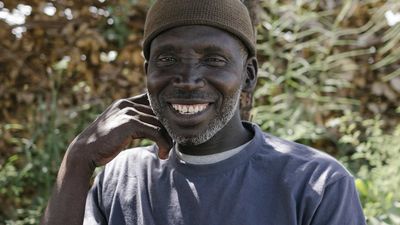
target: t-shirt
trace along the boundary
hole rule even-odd
[[[162,160],[157,157],[157,146],[151,146],[131,149],[120,153],[115,159],[105,166],[104,170],[97,176],[87,198],[84,224],[139,225],[312,225],[366,225],[352,175],[342,165],[333,158],[326,154],[306,146],[278,138],[265,133],[255,124],[244,123],[245,127],[253,132],[254,136],[250,142],[243,150],[229,158],[216,163],[205,165],[189,164],[179,159],[173,149],[167,160]]]
[[[212,154],[208,155],[191,155],[185,154],[179,151],[177,147],[174,148],[175,151],[178,158],[183,161],[187,163],[192,164],[203,165],[216,163],[223,160],[227,159],[236,154],[245,148],[250,142],[248,142],[244,144],[232,149],[219,153]]]

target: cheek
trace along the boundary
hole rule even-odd
[[[209,80],[210,83],[221,92],[227,94],[232,94],[232,93],[237,91],[237,89],[241,87],[243,80],[241,75],[240,74],[230,73],[221,73],[211,77]]]
[[[146,78],[147,86],[148,91],[152,94],[155,93],[160,92],[170,83],[171,79],[169,76],[164,76],[159,73],[158,73],[152,72],[154,73],[149,73]]]

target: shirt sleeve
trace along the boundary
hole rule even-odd
[[[364,217],[358,194],[356,190],[353,178],[349,176],[345,176],[327,186],[323,194],[322,199],[313,217],[311,225],[366,225],[365,217]]]
[[[95,179],[95,181],[87,196],[85,210],[84,220],[83,225],[106,225],[107,221],[105,216],[101,202],[102,202],[101,193],[101,184],[103,179],[104,173],[105,172],[101,172]]]

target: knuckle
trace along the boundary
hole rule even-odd
[[[120,99],[113,101],[112,105],[118,106],[123,100],[124,99]]]
[[[118,99],[120,100],[116,100],[114,103],[115,107],[117,107],[121,109],[122,109],[130,105],[130,101],[129,101],[126,99]]]

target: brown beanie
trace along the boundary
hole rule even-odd
[[[157,0],[148,12],[145,24],[143,49],[145,58],[149,60],[150,49],[150,45],[153,39],[162,32],[175,27],[187,25],[206,25],[215,27],[231,33],[240,39],[247,48],[250,56],[254,56],[256,52],[255,35],[250,16],[246,6],[239,0]]]

